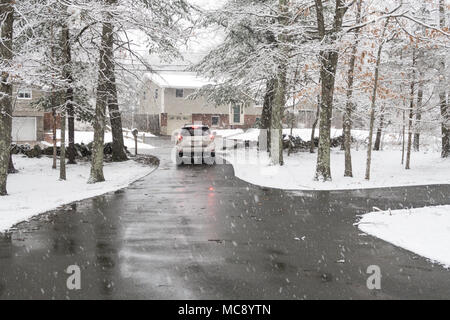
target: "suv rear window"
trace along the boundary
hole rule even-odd
[[[208,127],[198,127],[190,126],[188,127],[183,127],[181,130],[181,135],[184,136],[194,136],[194,134],[195,134],[199,135],[201,131],[202,136],[205,136],[210,135],[210,131]]]

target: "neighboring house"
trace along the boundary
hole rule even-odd
[[[27,87],[20,85],[13,85],[13,97],[12,101],[13,107],[12,132],[12,141],[22,143],[35,143],[44,140],[44,135],[45,131],[50,130],[51,124],[51,113],[45,112],[36,108],[32,103],[37,101],[43,94],[40,90],[31,87]]]
[[[260,117],[262,108],[258,106],[245,104],[232,104],[220,106],[216,106],[203,98],[189,99],[188,96],[192,94],[198,89],[209,83],[198,77],[193,73],[178,71],[176,72],[161,72],[157,74],[147,74],[145,80],[143,90],[141,90],[139,107],[135,119],[138,129],[142,130],[151,131],[158,134],[169,135],[186,124],[192,124],[196,122],[200,122],[213,128],[246,128],[253,127]]]

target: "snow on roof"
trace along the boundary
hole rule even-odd
[[[212,84],[212,82],[198,76],[192,72],[159,72],[157,73],[148,73],[147,78],[155,83],[162,88],[168,88],[191,89],[197,89],[209,84]]]

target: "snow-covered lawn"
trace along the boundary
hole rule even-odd
[[[227,138],[232,137],[239,134],[243,134],[245,130],[241,129],[212,129],[211,132],[216,134],[219,137]]]
[[[389,211],[373,212],[363,215],[362,219],[356,224],[362,231],[420,255],[450,268],[450,206],[440,206]]]
[[[378,151],[372,153],[372,159],[371,181],[365,180],[366,157],[366,149],[352,150],[353,178],[344,177],[344,152],[336,149],[332,149],[331,158],[332,181],[328,182],[314,181],[314,176],[317,158],[317,153],[299,152],[288,156],[284,154],[285,166],[275,166],[270,164],[270,160],[266,152],[259,152],[254,148],[232,150],[223,154],[224,158],[233,165],[236,176],[250,183],[263,186],[284,189],[311,190],[329,190],[352,189],[435,184],[448,184],[450,180],[450,159],[441,159],[439,152],[413,152],[411,158],[411,169],[406,171],[401,163],[401,152],[393,150]]]
[[[394,145],[397,149],[401,144],[401,137],[399,133],[389,132],[383,132],[382,137],[382,145],[384,148],[391,149]],[[257,141],[260,133],[260,129],[248,129],[247,131],[229,136],[230,139],[245,141]],[[439,134],[422,133],[421,138],[421,144],[427,149],[439,147],[440,143]],[[353,138],[356,142],[359,146],[368,140],[369,132],[368,130],[353,129],[351,132]],[[299,137],[306,142],[311,140],[311,128],[293,128],[292,133],[293,137]],[[333,139],[342,135],[342,129],[332,128],[330,135]],[[283,129],[283,134],[287,136],[291,134],[291,129]],[[315,138],[319,138],[319,130],[315,129]],[[373,135],[373,141],[375,140],[376,132]]]
[[[59,170],[51,170],[52,159],[45,157],[38,159],[30,159],[19,156],[13,156],[14,165],[20,172],[8,176],[8,196],[0,197],[0,232],[4,231],[16,224],[26,220],[36,215],[56,208],[61,205],[111,192],[125,187],[152,172],[156,168],[149,166],[145,166],[133,161],[129,161],[118,163],[105,163],[104,171],[106,182],[94,184],[87,184],[90,171],[90,163],[83,163],[67,166],[67,181],[58,181]]]
[[[260,133],[260,129],[250,129],[240,134],[233,135],[232,139],[247,141],[257,141]],[[293,136],[298,137],[305,141],[310,141],[311,135],[311,129],[305,128],[293,128],[292,133]],[[355,139],[365,139],[368,135],[368,131],[360,130],[353,130],[352,134]],[[342,135],[342,129],[338,129],[332,128],[331,133],[331,138],[337,137]],[[283,129],[283,135],[291,135],[291,129]],[[317,128],[315,131],[315,138],[319,137],[319,131]]]
[[[75,143],[80,144],[82,143],[87,144],[93,141],[94,135],[94,131],[75,131]],[[124,142],[125,146],[129,149],[135,149],[135,143],[133,135],[131,133],[124,130]],[[144,150],[153,149],[154,147],[148,144],[142,142],[142,133],[138,136],[138,150]],[[112,132],[105,132],[105,143],[112,142]],[[61,135],[60,130],[57,130],[57,139],[60,139]],[[149,137],[155,137],[150,133],[148,133],[144,136]],[[66,144],[68,140],[68,132],[66,132]],[[49,146],[53,145],[46,142],[42,143]],[[58,141],[58,147],[60,144]]]

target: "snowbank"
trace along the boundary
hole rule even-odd
[[[59,181],[59,170],[51,170],[52,159],[46,157],[39,159],[30,159],[19,156],[12,156],[15,166],[19,173],[8,176],[8,196],[0,197],[0,232],[4,231],[16,224],[36,215],[56,208],[61,205],[111,192],[125,187],[152,172],[156,168],[142,165],[134,161],[129,161],[118,163],[105,163],[104,171],[106,182],[94,184],[87,184],[90,172],[90,163],[84,163],[67,166],[67,181]]]
[[[422,256],[439,263],[443,265],[447,268],[450,268],[450,205],[412,209],[407,209],[390,211],[372,212],[364,215],[357,225],[362,231]]]
[[[80,144],[82,143],[87,144],[93,141],[94,135],[94,131],[75,131],[75,143]],[[134,137],[130,132],[124,131],[124,142],[125,146],[129,149],[135,149],[135,144]],[[138,150],[144,150],[153,149],[154,147],[148,144],[142,142],[142,133],[140,133],[138,139]],[[105,132],[104,142],[107,143],[112,142],[112,132]],[[61,132],[58,128],[57,133],[57,139],[59,140],[61,137]],[[46,142],[41,142],[48,147],[54,145]],[[150,133],[146,133],[145,136],[148,137],[155,137]],[[66,145],[68,142],[68,132],[66,132]],[[60,144],[58,141],[57,145],[59,146]]]
[[[352,158],[354,178],[343,177],[345,160],[343,151],[333,149],[331,155],[331,168],[333,181],[327,182],[314,181],[314,177],[317,158],[317,153],[301,152],[292,154],[288,157],[286,152],[284,156],[285,166],[272,166],[266,152],[259,152],[254,148],[232,150],[223,154],[224,158],[233,165],[236,177],[256,185],[283,189],[302,190],[337,190],[386,187],[438,184],[448,184],[450,180],[450,159],[441,159],[439,153],[412,152],[411,170],[405,170],[401,162],[401,152],[386,150],[372,153],[372,160],[371,181],[365,180],[366,156],[366,150],[352,150]]]

